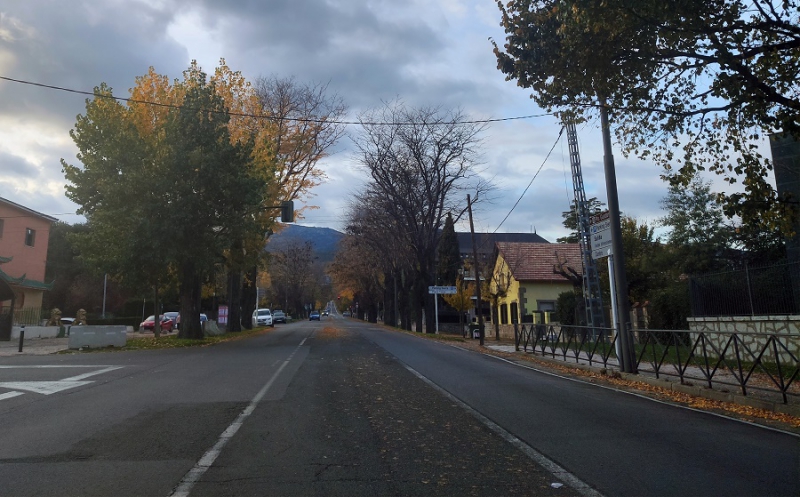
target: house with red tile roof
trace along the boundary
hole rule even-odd
[[[4,283],[3,288],[10,288],[13,293],[14,321],[23,324],[37,324],[41,316],[41,309],[44,292],[50,289],[52,285],[45,282],[45,271],[48,248],[50,227],[57,219],[0,197],[0,278]],[[0,302],[0,313],[7,313],[11,305],[11,300]]]
[[[581,284],[582,262],[579,244],[497,242],[495,246],[496,252],[495,262],[489,286],[489,294],[497,296],[492,304],[493,320],[502,325],[517,322],[530,322],[534,313],[554,311],[559,294],[570,291]]]

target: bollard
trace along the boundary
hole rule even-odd
[[[25,325],[22,325],[21,328],[19,342],[19,347],[18,352],[22,352],[23,350],[23,344],[25,328]]]

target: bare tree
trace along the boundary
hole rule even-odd
[[[266,141],[265,146],[256,148],[257,153],[271,154],[274,164],[274,181],[269,183],[275,190],[269,197],[275,199],[272,205],[277,205],[280,201],[301,199],[309,195],[310,190],[321,183],[325,176],[323,171],[318,167],[319,162],[329,155],[331,149],[343,135],[345,127],[341,120],[348,109],[336,93],[329,93],[326,84],[300,84],[292,78],[273,77],[259,77],[253,86],[261,113],[271,118],[268,124],[259,136]],[[253,266],[246,268],[247,275],[241,298],[236,292],[242,285],[241,271],[231,270],[229,284],[235,300],[242,300],[243,314],[242,318],[247,328],[251,326],[251,312],[257,306],[254,280],[259,271]]]
[[[285,298],[289,306],[284,310],[295,316],[302,316],[305,304],[314,298],[314,287],[316,283],[314,276],[314,262],[315,258],[312,245],[309,241],[302,243],[292,243],[283,250],[272,254],[271,276],[273,283],[279,282],[285,292]]]
[[[346,230],[347,238],[342,242],[339,253],[332,267],[332,273],[339,286],[350,289],[354,296],[358,296],[367,308],[369,321],[377,317],[376,312],[378,304],[382,302],[384,306],[384,322],[393,326],[398,324],[398,315],[402,313],[406,316],[402,321],[404,327],[410,330],[410,314],[404,311],[407,307],[409,285],[402,277],[402,273],[410,274],[412,254],[395,221],[387,215],[386,199],[369,189],[355,196],[355,200],[350,205]]]
[[[422,331],[422,313],[425,308],[432,311],[433,301],[426,291],[433,280],[435,269],[435,258],[439,235],[447,212],[460,212],[467,191],[474,192],[476,198],[488,189],[488,184],[477,173],[476,168],[480,161],[478,150],[480,133],[486,128],[484,124],[466,122],[464,114],[457,110],[446,111],[438,108],[407,108],[400,102],[393,102],[358,116],[364,130],[354,138],[360,163],[372,179],[366,187],[374,197],[385,199],[382,203],[398,234],[412,250],[416,330]],[[433,312],[426,312],[427,329],[432,331],[434,318]]]
[[[330,150],[344,134],[345,126],[341,121],[348,109],[337,94],[329,94],[327,84],[299,84],[292,78],[279,78],[272,76],[258,78],[255,83],[255,91],[263,113],[270,117],[274,126],[270,131],[271,152],[275,155],[278,168],[275,172],[281,200],[293,200],[304,196],[326,176],[317,166],[318,162],[329,154]]]

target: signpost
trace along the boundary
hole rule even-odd
[[[611,255],[612,251],[611,226],[609,211],[605,211],[598,214],[591,216],[590,223],[590,234],[592,258],[595,260]]]
[[[619,330],[618,309],[616,290],[616,284],[614,266],[614,258],[612,246],[611,229],[611,221],[609,211],[605,211],[591,217],[590,223],[590,230],[592,258],[596,260],[603,257],[608,257],[609,279],[614,330]],[[619,339],[615,340],[617,357],[622,358],[621,344],[622,340]]]
[[[437,335],[439,331],[438,312],[438,299],[437,295],[442,294],[456,294],[457,290],[456,286],[429,286],[428,291],[429,294],[434,294],[435,310],[435,321],[436,325],[435,331]]]

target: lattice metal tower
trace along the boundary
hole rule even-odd
[[[572,175],[578,225],[579,242],[581,247],[583,274],[583,288],[587,326],[607,327],[605,313],[603,307],[598,274],[595,262],[591,254],[590,231],[590,215],[585,193],[575,124],[571,122],[565,122],[567,134]]]

